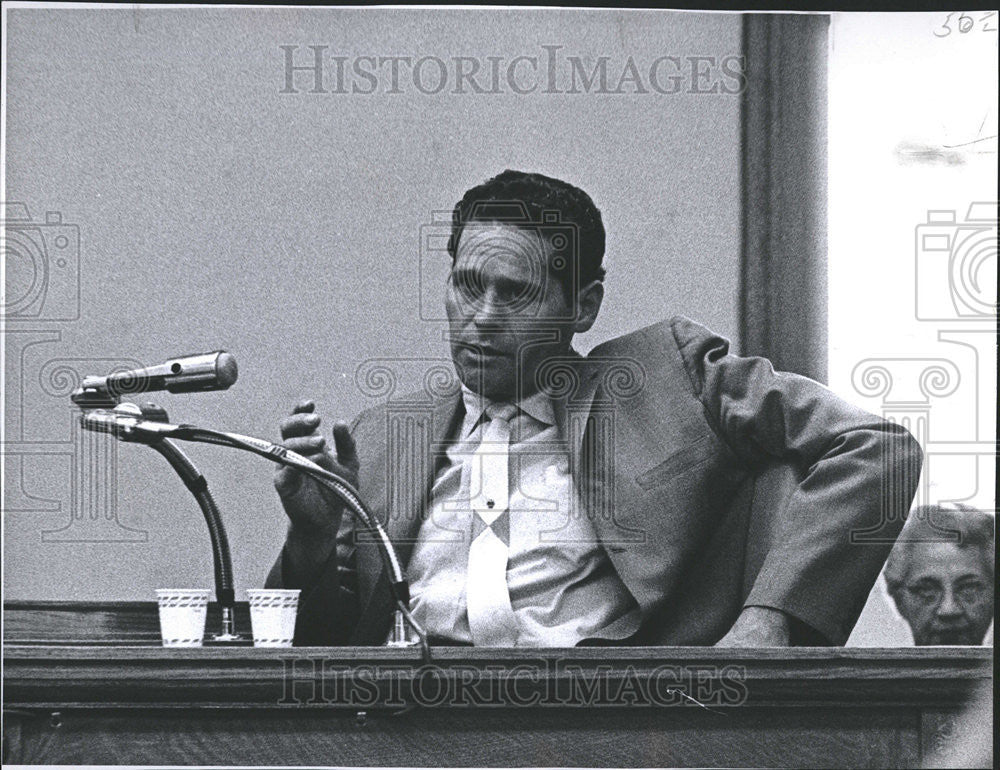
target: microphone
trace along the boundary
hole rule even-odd
[[[79,387],[71,395],[72,402],[81,406],[106,404],[109,398],[116,398],[121,395],[164,390],[173,393],[193,393],[228,389],[237,380],[238,370],[235,358],[227,351],[217,351],[210,353],[176,358],[160,365],[114,373],[104,376],[86,376]]]

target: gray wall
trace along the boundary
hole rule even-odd
[[[51,320],[74,312],[74,259],[52,274],[46,303],[34,317],[9,319],[6,338],[5,587],[8,599],[150,599],[158,586],[210,586],[211,564],[205,527],[186,490],[153,451],[99,437],[82,447],[74,445],[66,372],[99,373],[129,359],[149,364],[177,354],[227,348],[240,362],[240,380],[229,393],[154,397],[174,419],[275,438],[279,419],[300,396],[315,397],[324,415],[348,418],[370,403],[353,383],[357,363],[374,356],[443,358],[440,323],[420,319],[420,235],[434,212],[449,209],[466,188],[509,166],[569,179],[589,191],[603,211],[608,233],[608,298],[596,328],[580,340],[580,349],[675,313],[689,314],[730,338],[737,330],[739,95],[680,92],[671,94],[422,94],[409,82],[404,93],[345,94],[279,94],[284,82],[282,45],[328,45],[328,54],[423,57],[543,55],[542,45],[564,45],[561,56],[609,57],[609,71],[619,74],[631,55],[641,70],[661,55],[738,56],[740,23],[737,15],[538,11],[412,11],[193,9],[35,10],[8,12],[6,200],[26,203],[36,221],[52,210],[79,229],[79,318]],[[259,586],[283,538],[285,523],[264,460],[197,445],[190,452],[212,484],[229,529],[238,588]],[[433,287],[424,304],[436,308],[446,259],[435,254],[422,273]],[[105,484],[102,477],[117,450],[116,474]]]

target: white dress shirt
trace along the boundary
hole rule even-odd
[[[541,392],[522,400],[512,421],[509,455],[509,554],[506,574],[511,604],[518,624],[517,647],[573,646],[585,638],[623,639],[635,633],[640,623],[639,607],[618,576],[581,505],[570,474],[568,450],[558,433],[551,401]],[[463,387],[465,415],[459,434],[447,449],[447,459],[433,483],[427,516],[422,523],[407,571],[413,614],[430,635],[465,643],[471,642],[466,608],[465,587],[473,512],[470,505],[471,457],[479,445],[485,419],[486,400]]]

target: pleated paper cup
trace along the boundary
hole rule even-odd
[[[164,647],[198,647],[202,646],[205,629],[208,603],[210,593],[209,589],[157,589],[157,593],[162,643]]]
[[[298,589],[247,589],[254,647],[291,647],[293,641],[297,609],[300,592]]]

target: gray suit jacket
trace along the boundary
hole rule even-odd
[[[793,618],[793,644],[843,644],[850,633],[905,518],[915,491],[921,463],[921,450],[906,430],[847,404],[818,383],[794,374],[774,372],[768,360],[729,355],[729,342],[686,318],[676,317],[600,345],[587,356],[549,362],[547,373],[561,435],[568,441],[573,478],[601,544],[643,613],[644,623],[632,644],[709,645],[723,637],[745,605],[780,609]],[[352,428],[361,461],[359,488],[370,508],[384,524],[406,565],[426,509],[427,497],[446,443],[464,415],[459,392],[442,395],[424,392],[362,412]],[[296,644],[382,644],[388,632],[392,607],[388,582],[374,541],[345,514],[336,549],[316,583],[302,585],[282,553],[266,585],[302,588]]]

